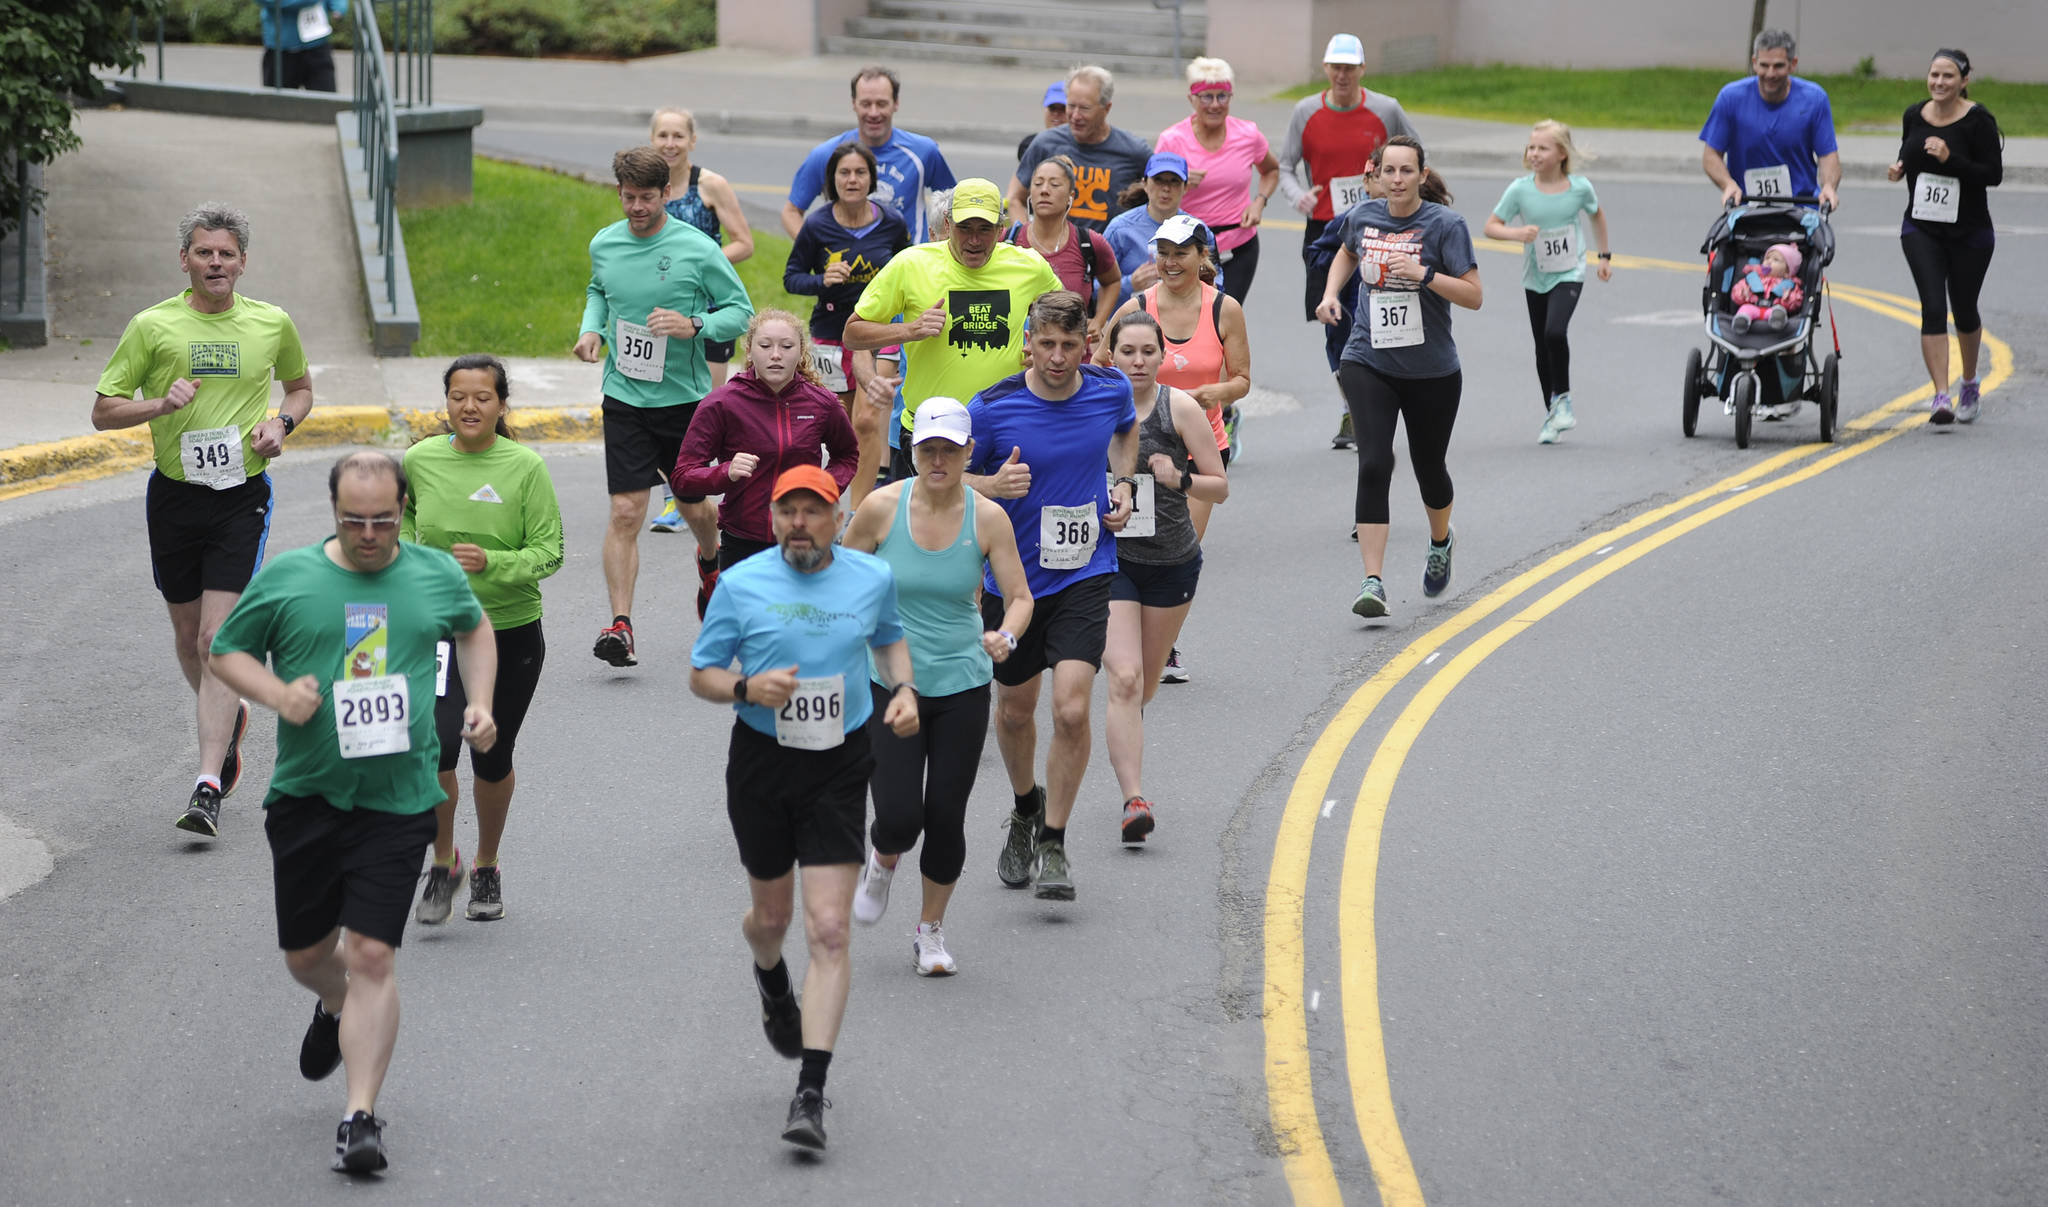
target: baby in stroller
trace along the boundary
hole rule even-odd
[[[1758,322],[1774,332],[1787,326],[1790,313],[1795,313],[1803,306],[1804,296],[1797,277],[1804,258],[1797,247],[1789,243],[1772,244],[1761,258],[1749,261],[1730,292],[1730,298],[1738,305],[1729,325],[1735,333],[1746,333]]]

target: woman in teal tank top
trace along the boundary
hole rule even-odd
[[[964,818],[988,730],[992,663],[1006,659],[1031,619],[1032,597],[1008,516],[999,506],[963,485],[973,446],[969,413],[956,399],[932,398],[920,405],[910,438],[917,475],[871,493],[856,512],[843,538],[846,548],[877,554],[890,565],[896,579],[898,612],[910,647],[919,702],[920,731],[907,739],[871,722],[873,821],[870,850],[854,900],[854,920],[872,926],[886,909],[891,877],[902,855],[922,838],[922,915],[913,937],[914,968],[921,975],[950,975],[958,970],[941,933],[944,913],[965,862]],[[1006,604],[1002,630],[983,631],[978,600],[984,561],[991,568]]]

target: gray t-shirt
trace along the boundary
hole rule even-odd
[[[1116,201],[1126,187],[1142,178],[1151,150],[1149,143],[1113,126],[1107,138],[1096,144],[1079,144],[1067,125],[1046,129],[1036,136],[1025,150],[1015,174],[1017,182],[1027,190],[1034,170],[1046,159],[1058,155],[1069,155],[1078,166],[1077,195],[1068,216],[1082,226],[1101,233],[1110,219],[1123,210]]]
[[[1419,379],[1446,376],[1461,368],[1452,336],[1451,303],[1433,290],[1418,291],[1416,282],[1389,279],[1381,283],[1381,265],[1397,254],[1408,254],[1443,275],[1459,277],[1477,267],[1469,231],[1462,215],[1448,207],[1424,201],[1416,212],[1400,219],[1392,216],[1384,200],[1366,200],[1343,216],[1343,245],[1358,258],[1363,281],[1353,325],[1341,359],[1357,362],[1389,377]],[[1373,347],[1372,327],[1381,326],[1383,347]],[[1400,304],[1419,297],[1419,308],[1406,309]],[[1415,340],[1415,323],[1419,322],[1421,339]]]

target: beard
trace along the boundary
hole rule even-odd
[[[814,572],[823,566],[829,557],[829,551],[814,544],[807,547],[793,547],[786,542],[782,546],[782,555],[787,564],[802,573]]]

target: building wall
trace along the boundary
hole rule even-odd
[[[717,0],[717,45],[728,48],[757,49],[799,56],[814,56],[823,37],[844,35],[848,19],[866,14],[867,0]]]

